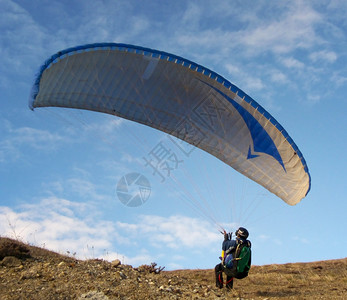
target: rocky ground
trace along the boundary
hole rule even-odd
[[[135,268],[128,265],[122,265],[119,261],[109,262],[97,259],[80,261],[68,256],[63,256],[44,249],[23,244],[6,238],[0,238],[0,299],[146,299],[347,299],[347,259],[313,263],[259,266],[252,267],[249,277],[245,279],[235,281],[233,291],[215,288],[213,270],[189,270],[163,271],[161,267],[154,264],[145,265]]]

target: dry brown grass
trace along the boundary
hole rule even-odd
[[[122,265],[114,268],[111,263],[100,260],[79,261],[71,257],[65,256],[40,248],[22,244],[8,239],[0,238],[0,256],[5,257],[0,263],[0,299],[78,299],[83,295],[91,297],[91,292],[95,297],[89,299],[347,299],[347,258],[343,259],[308,263],[301,263],[278,265],[252,266],[249,276],[242,280],[235,280],[233,291],[221,290],[214,286],[214,273],[213,269],[205,270],[178,270],[174,271],[146,272],[146,268],[134,268]]]
[[[231,299],[237,298],[248,299],[347,299],[347,258],[335,260],[323,261],[308,263],[295,263],[279,265],[252,266],[249,276],[242,280],[236,280],[234,283],[234,290],[231,294],[225,293],[222,295]],[[193,278],[198,282],[212,282],[214,274],[212,270],[178,270],[170,273]]]

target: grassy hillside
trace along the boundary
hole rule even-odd
[[[347,258],[338,260],[278,265],[252,266],[249,277],[242,280],[235,280],[233,290],[219,289],[214,286],[214,270],[187,270],[163,271],[155,265],[146,265],[136,268],[126,265],[121,265],[97,259],[81,261],[40,248],[27,245],[5,238],[0,238],[0,299],[242,299],[347,299]]]

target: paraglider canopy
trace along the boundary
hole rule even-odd
[[[305,160],[297,146],[285,130],[270,114],[248,95],[224,78],[209,69],[181,57],[161,51],[125,44],[104,43],[80,46],[60,51],[47,60],[40,70],[33,85],[29,105],[31,109],[39,107],[63,107],[89,110],[111,114],[143,124],[170,134],[209,153],[261,185],[291,205],[295,205],[305,197],[310,188],[310,176]]]

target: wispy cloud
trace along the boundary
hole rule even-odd
[[[45,130],[37,129],[29,127],[22,127],[11,130],[10,135],[12,136],[8,143],[12,143],[14,145],[26,145],[36,149],[40,149],[41,150],[46,149],[50,149],[58,143],[63,141],[65,139],[61,135]]]
[[[242,85],[242,89],[248,91],[248,93],[253,93],[251,92],[262,90],[266,87],[264,83],[261,78],[251,75],[245,70],[237,66],[228,63],[228,64],[225,65],[225,67],[230,74],[237,75],[237,76],[239,80]]]
[[[308,244],[310,243],[308,239],[304,237],[303,237],[296,236],[292,238],[293,241],[298,242],[302,244]]]
[[[344,86],[347,82],[347,76],[346,76],[340,72],[334,72],[332,75],[331,79],[337,86],[338,87]]]
[[[21,157],[26,150],[27,152],[29,148],[36,150],[45,151],[49,151],[57,148],[59,144],[66,142],[66,138],[61,135],[57,133],[53,133],[48,130],[37,129],[30,127],[22,127],[14,128],[12,124],[4,119],[3,124],[4,124],[3,131],[3,137],[0,143],[0,162],[6,162],[15,160]]]
[[[103,114],[101,120],[95,121],[96,118],[92,119],[89,121],[87,117],[84,118],[82,114],[80,114],[79,119],[80,117],[80,122],[82,122],[82,126],[85,131],[89,134],[95,134],[100,135],[101,138],[110,138],[110,136],[114,135],[115,136],[118,130],[120,130],[125,121],[124,119],[115,117],[116,116],[110,116]]]
[[[93,201],[105,199],[104,198],[104,196],[98,193],[97,190],[97,185],[88,180],[77,177],[71,177],[73,178],[69,178],[66,182],[68,187],[67,189],[72,193],[75,193],[79,195],[84,198],[89,198],[95,200]]]
[[[105,202],[110,203],[110,194],[108,190],[110,189],[110,184],[108,180],[106,185],[105,183],[105,179],[99,180],[96,181],[94,176],[90,172],[88,169],[73,167],[70,174],[65,177],[59,178],[56,180],[43,182],[41,185],[40,193],[45,195],[49,195],[50,198],[55,197],[62,197],[67,194],[76,202],[83,203],[90,203],[90,205],[99,205]]]
[[[296,59],[292,57],[287,57],[282,60],[283,65],[287,67],[288,68],[297,70],[301,70],[305,68],[305,64],[297,59]]]
[[[1,73],[21,74],[29,72],[31,66],[27,62],[38,62],[40,55],[44,50],[43,44],[45,43],[46,39],[45,29],[37,24],[28,11],[14,1],[6,0],[1,2],[1,11],[2,9],[0,28],[2,33],[0,38],[2,62],[0,65]],[[37,53],[35,57],[33,57],[33,53]]]
[[[241,43],[254,53],[259,53],[266,51],[278,54],[288,53],[296,49],[301,48],[307,49],[320,43],[320,39],[317,35],[314,27],[318,23],[322,21],[322,16],[308,4],[303,1],[291,1],[282,12],[280,18],[262,18],[261,22],[258,21],[254,28],[250,28],[240,33],[239,38]]]
[[[220,240],[220,234],[217,232],[210,229],[210,224],[201,220],[183,216],[177,215],[176,216],[164,217],[149,215],[141,216],[138,224],[117,223],[117,227],[122,228],[132,234],[138,234],[149,241],[154,246],[160,248],[163,246],[176,249],[182,247],[192,248],[199,247],[206,247]]]
[[[320,51],[314,52],[309,55],[309,58],[314,62],[321,61],[331,63],[335,62],[337,59],[337,55],[335,52],[326,50],[324,50]]]
[[[289,79],[288,79],[287,75],[279,70],[275,69],[271,70],[269,70],[268,73],[272,82],[284,84],[289,83]]]
[[[307,3],[303,1],[292,1],[280,6],[273,3],[261,2],[250,9],[248,14],[238,14],[238,10],[234,7],[230,7],[228,18],[233,18],[233,26],[227,26],[222,30],[220,25],[224,15],[217,14],[216,10],[207,4],[203,9],[192,5],[188,7],[183,16],[183,24],[191,26],[185,26],[186,30],[184,32],[183,27],[177,27],[182,31],[177,38],[181,45],[202,46],[216,50],[220,53],[230,54],[231,50],[242,49],[242,54],[263,55],[265,51],[269,53],[282,54],[287,53],[300,48],[307,49],[322,42],[320,37],[315,30],[315,26],[323,21],[322,16]],[[205,12],[209,9],[209,15],[216,13],[215,18],[221,19],[216,26],[213,22],[210,27],[204,27]],[[264,18],[264,14],[268,14],[268,17]],[[241,27],[234,27],[237,23]],[[271,15],[272,12],[278,16]],[[225,20],[226,25],[229,22]]]

